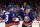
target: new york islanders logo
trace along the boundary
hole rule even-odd
[[[31,19],[27,16],[25,16],[24,19],[25,22],[27,22]]]

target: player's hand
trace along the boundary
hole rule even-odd
[[[18,16],[19,18],[21,17],[19,16]]]
[[[20,16],[17,16],[21,19],[19,20],[22,20]]]

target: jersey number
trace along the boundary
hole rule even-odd
[[[6,23],[8,20],[8,15],[6,15]]]

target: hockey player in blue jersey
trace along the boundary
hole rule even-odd
[[[19,8],[18,10],[19,5],[18,7],[18,5],[14,5],[14,10],[16,19],[15,19],[13,27],[18,27],[18,26],[20,22],[20,18],[21,18],[19,14],[18,13]]]
[[[16,18],[14,14],[13,7],[13,5],[9,5],[8,7],[8,11],[4,12],[4,14],[1,19],[1,20],[5,19],[5,27],[10,27],[8,26],[15,24],[13,23],[12,23]]]
[[[24,16],[23,20],[24,18],[22,27],[32,27],[32,24],[35,17],[34,16],[32,12],[30,11],[31,9],[29,5],[26,5],[26,11],[23,11]]]

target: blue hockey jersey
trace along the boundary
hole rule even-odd
[[[23,11],[24,16],[23,20],[24,18],[23,23],[25,25],[29,25],[33,23],[32,21],[33,21],[35,17],[34,16],[32,12],[30,11],[27,15],[26,11]]]
[[[21,16],[17,13],[19,12],[15,12],[15,16],[16,18],[14,22],[14,25],[18,25],[20,22],[20,18],[17,16]]]
[[[16,18],[14,14],[14,11],[8,11],[4,12],[4,14],[1,19],[1,20],[5,19],[5,26],[9,26],[15,24],[13,23],[12,23]]]

